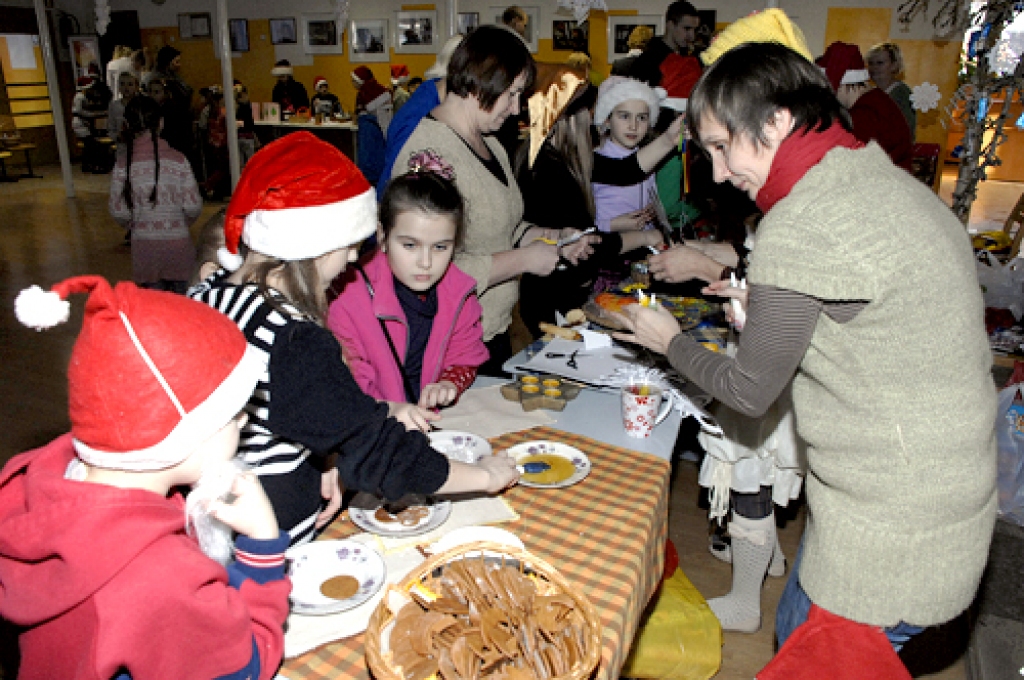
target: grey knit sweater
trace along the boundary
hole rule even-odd
[[[830,611],[859,622],[885,626],[901,621],[930,626],[953,618],[970,605],[986,562],[996,509],[995,391],[990,372],[991,357],[983,322],[983,304],[966,230],[930,190],[893,164],[874,142],[861,150],[835,149],[805,175],[761,222],[748,273],[749,282],[792,290],[827,301],[860,300],[868,303],[852,320],[841,324],[822,313],[792,385],[798,433],[807,441],[809,473],[805,484],[810,512],[799,579],[812,601]]]

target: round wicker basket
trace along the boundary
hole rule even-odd
[[[519,571],[528,575],[535,584],[538,595],[561,595],[570,597],[577,611],[581,614],[585,628],[583,635],[585,647],[581,656],[566,673],[548,676],[553,680],[582,680],[589,677],[599,662],[601,650],[601,625],[593,605],[550,564],[526,551],[503,544],[488,542],[474,542],[458,546],[448,551],[431,557],[411,572],[400,585],[389,587],[407,594],[413,585],[422,584],[430,590],[435,590],[446,566],[460,560],[475,559],[515,566]],[[388,606],[389,597],[385,596],[371,616],[365,636],[367,662],[376,680],[403,680],[406,676],[393,664],[392,657],[382,637],[397,616]]]

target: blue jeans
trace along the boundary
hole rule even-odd
[[[812,602],[799,583],[799,570],[802,559],[803,543],[802,541],[792,568],[790,576],[778,605],[776,619],[776,635],[780,649],[795,629],[807,620]],[[881,629],[887,637],[895,652],[899,652],[907,641],[924,631],[925,628],[901,622],[894,626]]]

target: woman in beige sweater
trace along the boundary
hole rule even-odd
[[[628,322],[635,335],[619,336],[666,354],[674,367],[731,408],[747,415],[763,414],[790,381],[797,432],[806,444],[808,520],[801,553],[778,609],[776,631],[780,644],[809,616],[823,610],[848,621],[882,628],[894,650],[912,635],[956,617],[971,604],[985,565],[996,509],[995,393],[981,297],[969,240],[963,226],[929,189],[894,165],[876,143],[862,144],[851,134],[851,123],[818,69],[790,49],[774,43],[746,45],[730,50],[705,72],[690,98],[687,123],[712,159],[716,182],[728,181],[749,194],[765,214],[750,261],[748,316],[735,358],[712,354],[684,334],[665,310],[630,307]],[[905,243],[916,244],[912,258],[905,251]]]
[[[525,272],[545,276],[551,273],[563,258],[571,264],[590,255],[595,237],[587,236],[563,248],[551,243],[578,233],[572,229],[543,229],[522,221],[523,201],[511,167],[501,144],[491,137],[510,115],[519,114],[521,93],[532,83],[536,68],[528,50],[519,38],[505,29],[485,25],[472,33],[456,50],[449,62],[446,99],[422,120],[399,153],[391,176],[403,175],[429,149],[455,172],[455,182],[466,204],[466,233],[453,261],[458,267],[476,280],[478,297],[483,310],[483,336],[492,357],[479,371],[493,376],[512,353],[508,330],[518,295],[518,277]]]

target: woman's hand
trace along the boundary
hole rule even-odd
[[[389,407],[389,416],[393,417],[405,426],[407,430],[418,430],[427,433],[430,429],[429,421],[437,420],[441,417],[438,414],[414,404],[402,402],[387,402]]]
[[[330,469],[322,473],[321,486],[321,492],[322,498],[328,502],[327,505],[318,515],[314,526],[319,529],[326,525],[337,513],[340,510],[342,502],[342,491],[340,486],[338,469],[332,465]]]
[[[524,259],[523,273],[528,273],[540,276],[547,276],[553,272],[559,261],[559,253],[557,247],[538,240],[530,243],[524,247],[520,248],[520,254]]]
[[[588,259],[590,255],[594,253],[594,245],[601,242],[602,239],[600,235],[591,233],[581,237],[576,241],[572,243],[561,247],[559,251],[563,258],[575,266],[582,260]],[[578,230],[573,229],[572,232],[579,233]]]
[[[747,308],[749,293],[748,288],[737,288],[732,286],[731,281],[725,280],[712,282],[712,283],[702,289],[702,293],[712,295],[731,298],[737,301],[745,311]],[[726,317],[727,321],[735,326],[737,330],[742,330],[742,323],[736,323],[733,305],[729,304],[726,310]]]
[[[620,215],[612,219],[609,226],[610,230],[615,232],[630,231],[639,231],[654,220],[653,207],[649,206],[645,208]]]
[[[429,384],[423,388],[418,405],[421,409],[432,409],[453,403],[458,395],[458,390],[455,384],[447,380]]]
[[[272,506],[257,476],[250,472],[241,475],[236,479],[232,487],[232,499],[230,503],[220,500],[211,501],[208,511],[217,519],[239,534],[258,540],[272,540],[278,538],[280,532]]]
[[[652,276],[657,280],[672,283],[684,282],[696,278],[709,282],[717,280],[724,266],[707,255],[692,247],[681,245],[677,245],[657,255],[652,255],[649,259],[649,269]]]
[[[654,308],[644,307],[638,304],[627,305],[623,313],[610,313],[631,331],[631,334],[618,332],[613,334],[614,338],[623,341],[638,344],[664,355],[672,341],[681,331],[677,320],[667,310],[660,306]]]

